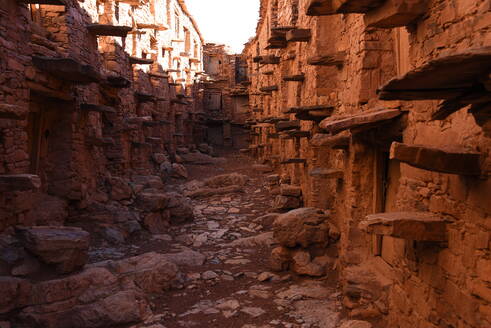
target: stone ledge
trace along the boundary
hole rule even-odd
[[[75,60],[70,58],[56,58],[48,57],[33,56],[32,61],[35,67],[40,70],[48,73],[63,80],[83,84],[98,82],[101,78],[99,74],[92,66],[88,65],[82,64]]]
[[[342,51],[343,52],[338,52],[330,54],[314,56],[307,59],[307,63],[308,65],[317,66],[333,66],[340,67],[344,65],[345,60],[346,56],[346,52]]]
[[[35,190],[41,188],[41,181],[39,176],[30,174],[14,174],[10,175],[0,175],[0,192],[7,192],[24,191]]]
[[[447,240],[446,231],[446,226],[448,223],[444,218],[436,214],[429,212],[393,212],[389,213],[379,213],[366,216],[365,220],[359,224],[362,230],[372,234],[385,235],[408,240],[442,242]]]
[[[315,168],[309,172],[309,176],[313,177],[317,177],[329,179],[343,179],[344,177],[344,172],[340,170],[335,169],[321,168]]]
[[[126,37],[128,33],[132,30],[132,27],[128,26],[120,26],[105,24],[89,24],[91,25],[87,25],[87,30],[91,33],[98,36],[109,36],[122,37]]]
[[[318,126],[322,129],[333,134],[336,134],[342,131],[347,130],[365,128],[369,128],[396,118],[404,113],[398,109],[385,109],[383,110],[379,110],[369,111],[351,116],[330,117],[322,121]]]

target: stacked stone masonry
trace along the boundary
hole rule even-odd
[[[406,328],[491,327],[491,255],[490,251],[491,217],[491,179],[491,138],[491,5],[490,1],[390,0],[262,0],[256,35],[246,46],[242,56],[248,65],[251,145],[242,151],[254,157],[261,165],[276,170],[270,179],[271,189],[280,194],[279,181],[286,181],[290,186],[299,188],[305,205],[330,211],[330,222],[334,222],[340,234],[336,266],[343,288],[343,303],[352,318],[379,320],[377,327]],[[282,251],[275,249],[271,259],[281,267]]]

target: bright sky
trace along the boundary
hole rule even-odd
[[[241,53],[244,43],[246,43],[250,37],[254,36],[259,14],[259,0],[186,0],[187,7],[195,19],[206,42],[224,44],[229,45],[234,53]]]

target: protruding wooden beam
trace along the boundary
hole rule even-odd
[[[79,63],[75,60],[70,58],[56,58],[48,57],[32,56],[32,61],[35,67],[40,70],[46,72],[63,80],[83,84],[99,82],[101,78],[99,74],[92,66]]]
[[[4,103],[0,103],[0,119],[21,120],[25,120],[27,117],[28,113],[28,109],[27,107],[23,107],[16,105],[8,104]]]
[[[138,102],[142,103],[147,102],[154,102],[155,100],[155,96],[151,94],[146,93],[138,91],[136,93],[135,91],[135,96],[138,101]]]
[[[262,56],[262,57],[259,63],[262,64],[266,64],[275,65],[280,63],[281,58],[277,56],[271,55],[267,55],[269,56]]]
[[[11,175],[0,175],[0,192],[7,192],[24,191],[35,190],[41,188],[41,181],[38,175],[24,174],[13,174]]]
[[[311,135],[310,131],[304,131],[292,130],[290,131],[286,131],[286,134],[294,138],[307,138],[311,136]]]
[[[305,76],[302,72],[302,74],[292,75],[285,76],[283,77],[283,81],[292,82],[303,82],[305,80]]]
[[[164,31],[169,29],[170,28],[166,25],[160,24],[154,24],[136,23],[137,29],[151,29],[159,31]]]
[[[308,58],[307,63],[308,65],[319,66],[335,66],[340,67],[344,65],[345,60],[346,56],[346,52],[342,51],[344,52],[339,52],[331,54],[323,55],[316,56]]]
[[[129,59],[130,64],[134,64],[147,65],[155,63],[153,59],[149,59],[136,57],[130,56]]]
[[[87,25],[87,30],[92,34],[99,36],[105,36],[126,37],[128,33],[128,32],[132,30],[132,27],[128,26],[120,26],[105,24],[91,24]]]
[[[278,91],[279,89],[280,88],[276,85],[272,85],[272,86],[261,87],[259,90],[262,92],[267,92]]]
[[[252,59],[254,63],[258,63],[261,62],[262,58],[264,57],[262,56],[256,56],[252,58]]]
[[[390,158],[395,159],[415,167],[436,172],[451,174],[476,176],[481,174],[481,163],[482,157],[480,153],[468,151],[468,150],[456,147],[440,148],[418,145],[410,145],[394,142],[393,141],[390,152]]]
[[[365,220],[360,223],[360,227],[362,230],[372,234],[389,236],[408,240],[421,241],[442,242],[447,241],[447,230],[446,225],[449,223],[444,218],[437,214],[429,212],[390,212],[388,213],[381,213],[368,215]]]
[[[319,124],[320,128],[332,134],[336,134],[342,131],[347,130],[365,128],[371,128],[377,124],[384,123],[397,117],[403,114],[399,109],[384,109],[382,110],[369,111],[349,116],[345,116],[331,117],[324,120]]]
[[[321,168],[315,168],[309,172],[309,176],[314,177],[316,177],[328,179],[343,179],[344,177],[344,172],[340,170],[335,169]]]
[[[350,143],[351,139],[351,135],[347,130],[341,133],[333,136],[329,134],[321,134],[319,133],[314,135],[312,139],[310,140],[310,144],[315,147],[328,147],[334,149],[341,149],[345,150],[349,148]]]
[[[275,128],[278,132],[290,130],[299,129],[301,128],[301,125],[299,120],[294,120],[292,121],[285,121],[279,122],[275,124]]]
[[[149,76],[154,78],[165,79],[169,78],[169,75],[167,74],[162,73],[158,72],[149,72],[148,74]]]
[[[291,29],[293,30],[289,30],[286,34],[286,41],[289,42],[309,42],[311,39],[311,30],[309,29]]]
[[[109,113],[116,113],[116,109],[112,107],[101,105],[91,104],[87,103],[83,103],[81,104],[80,105],[80,110],[90,112]]]

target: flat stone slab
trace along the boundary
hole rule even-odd
[[[344,63],[346,57],[346,53],[344,52],[338,52],[336,53],[314,56],[307,59],[307,63],[308,65],[319,66],[342,66]]]
[[[429,212],[393,212],[391,213],[379,213],[366,216],[366,220],[359,224],[361,229],[369,233],[380,235],[385,235],[409,240],[424,241],[433,241],[438,242],[447,240],[446,233],[446,229],[447,221],[439,215]]]
[[[126,37],[128,33],[128,32],[132,30],[132,27],[128,26],[120,26],[105,24],[91,24],[87,25],[87,30],[91,33],[100,36],[109,36]]]
[[[362,113],[355,114],[351,116],[347,116],[331,117],[324,120],[319,124],[320,128],[324,130],[333,134],[336,134],[342,131],[347,130],[358,128],[369,127],[375,124],[382,123],[393,119],[403,114],[399,109],[385,109],[383,110],[369,111]]]
[[[48,57],[32,56],[32,61],[35,67],[40,70],[46,72],[63,80],[82,84],[98,82],[101,78],[98,72],[90,65],[82,64],[75,60],[70,58],[56,58]]]

